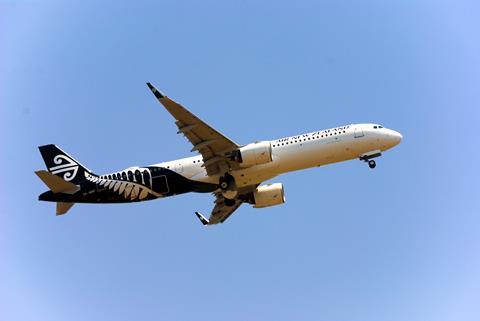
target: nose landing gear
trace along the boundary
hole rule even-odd
[[[382,155],[380,150],[373,150],[375,151],[368,152],[364,154],[360,155],[359,159],[368,163],[368,166],[372,169],[376,167],[376,162],[372,159],[378,157],[379,157]]]

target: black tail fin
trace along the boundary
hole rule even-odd
[[[58,147],[52,144],[41,146],[40,145],[39,149],[42,156],[47,167],[49,172],[55,175],[60,177],[66,181],[70,182],[74,184],[78,184],[85,180],[85,173],[93,174],[85,167]]]

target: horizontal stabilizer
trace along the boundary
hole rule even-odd
[[[57,202],[56,211],[56,216],[66,214],[68,211],[75,203],[67,202]]]
[[[204,217],[201,213],[197,212],[195,212],[196,215],[199,219],[203,225],[209,225],[209,220]]]
[[[80,187],[70,182],[66,181],[60,177],[53,174],[45,170],[40,170],[35,172],[38,177],[42,180],[53,193],[61,193],[72,194],[78,191]]]

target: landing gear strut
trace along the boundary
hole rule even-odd
[[[368,162],[368,166],[372,169],[376,167],[376,163],[375,160],[369,160]]]

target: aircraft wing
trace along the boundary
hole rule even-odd
[[[251,203],[248,199],[248,194],[253,192],[257,188],[258,184],[243,187],[238,190],[239,193],[237,197],[234,201],[235,203],[230,206],[226,204],[225,199],[221,191],[217,191],[213,193],[215,197],[215,205],[208,220],[203,215],[198,212],[194,212],[199,219],[204,225],[211,225],[215,224],[222,223],[230,217],[234,212],[237,209],[244,203]]]
[[[231,168],[238,168],[238,164],[228,159],[225,154],[240,148],[237,144],[213,128],[193,114],[184,107],[164,95],[150,83],[146,84],[158,100],[176,120],[175,124],[178,126],[178,133],[184,134],[193,146],[192,151],[197,151],[202,155],[205,167],[208,175],[213,175],[221,171],[221,165],[226,166],[226,169]]]
[[[226,220],[233,214],[235,210],[239,208],[243,202],[243,201],[236,199],[234,204],[231,206],[225,205],[225,200],[221,193],[215,193],[216,198],[215,201],[215,206],[211,213],[209,219],[206,219],[203,215],[198,212],[195,212],[196,215],[204,225],[211,225],[215,224],[222,223]]]

